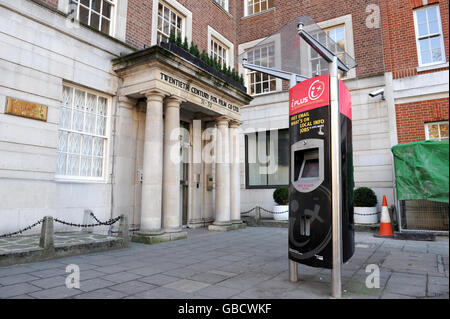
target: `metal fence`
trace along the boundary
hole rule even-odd
[[[400,230],[422,231],[443,232],[449,233],[449,204],[425,200],[399,200],[400,216]]]

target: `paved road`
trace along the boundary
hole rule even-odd
[[[203,229],[189,232],[189,239],[185,240],[154,245],[132,244],[129,249],[125,249],[65,258],[44,262],[0,268],[0,298],[160,298],[164,299],[229,298],[266,298],[270,299],[285,298],[329,298],[331,271],[299,265],[300,282],[291,284],[288,279],[287,229],[250,227],[246,229],[224,233],[209,232]],[[343,266],[343,298],[449,298],[449,237],[440,237],[434,242],[424,242],[374,238],[371,233],[356,233],[356,251],[350,262]],[[65,284],[67,276],[66,268],[70,263],[80,266],[81,289],[68,289]],[[365,271],[368,264],[377,264],[380,268],[380,288],[367,289],[365,282],[368,275]]]

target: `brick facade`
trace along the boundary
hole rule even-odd
[[[152,24],[151,22],[153,2],[152,0],[128,0],[127,21],[126,38],[126,42],[142,50],[146,46],[150,46],[151,40],[151,28]]]
[[[440,121],[449,120],[449,99],[443,98],[444,99],[428,100],[419,102],[400,104],[396,105],[396,114],[398,137],[398,143],[404,143],[425,140],[425,129],[424,127],[425,123]]]
[[[393,0],[391,1],[381,1],[382,30],[383,34],[384,56],[386,72],[393,72],[393,79],[413,76],[418,74],[417,67],[419,65],[414,23],[414,19],[413,10],[423,6],[425,0]],[[428,0],[428,4],[439,3],[443,30],[446,56],[446,60],[449,61],[449,0],[443,0],[439,1],[433,0]],[[432,72],[442,71],[442,69],[436,69],[431,71],[419,72],[422,74]]]
[[[200,50],[207,50],[208,28],[209,25],[235,45],[235,57],[238,52],[238,45],[268,36],[296,17],[304,15],[311,16],[317,23],[350,14],[352,15],[355,58],[358,62],[357,77],[362,78],[380,75],[391,71],[394,79],[413,76],[426,73],[442,71],[443,69],[435,69],[417,73],[418,61],[413,10],[428,4],[439,3],[447,62],[449,58],[449,41],[448,20],[449,0],[383,0],[375,1],[371,0],[353,1],[335,0],[331,6],[329,0],[273,0],[274,7],[262,13],[244,17],[244,0],[230,0],[228,13],[211,0],[194,1],[186,0],[178,0],[178,2],[192,12],[192,40],[198,45]],[[448,120],[448,99],[437,99],[396,105],[399,143],[421,140],[425,139],[424,123],[434,121]],[[153,0],[128,0],[126,42],[140,49],[151,46],[151,37]],[[374,3],[380,7],[381,21],[380,28],[368,28],[366,21],[371,12],[367,8]],[[57,8],[58,0],[32,0]],[[288,89],[288,85],[284,82],[283,89]]]
[[[358,62],[357,75],[360,78],[378,75],[384,72],[382,41],[381,32],[381,28],[368,28],[366,24],[366,20],[369,15],[365,10],[370,4],[375,4],[379,1],[367,0],[358,1],[334,0],[330,6],[330,1],[326,0],[308,0],[304,1],[290,0],[274,0],[275,9],[263,14],[250,17],[246,17],[240,21],[238,28],[238,43],[244,43],[267,36],[275,32],[291,20],[299,16],[309,16],[317,22],[321,22],[346,15],[350,14],[352,15],[355,58]],[[243,1],[237,1],[240,16],[244,15]]]
[[[393,79],[412,76],[417,74],[418,60],[414,27],[413,10],[427,4],[439,3],[443,28],[446,58],[449,59],[449,27],[448,22],[449,0],[369,0],[353,1],[350,6],[348,0],[335,0],[331,6],[329,0],[273,0],[274,7],[266,12],[248,17],[244,17],[244,0],[230,0],[228,13],[211,0],[192,1],[188,0],[178,0],[178,2],[192,12],[192,39],[198,45],[200,50],[207,50],[207,31],[209,25],[230,41],[235,44],[235,56],[239,44],[268,36],[296,17],[304,15],[310,16],[317,22],[325,21],[348,14],[352,14],[355,52],[355,58],[358,62],[357,77],[361,78],[379,75],[385,72],[393,72]],[[151,45],[151,33],[153,0],[128,0],[126,42],[140,49]],[[381,28],[371,28],[367,27],[366,21],[371,12],[366,9],[373,4],[380,6],[381,20]],[[50,6],[54,8],[58,7],[58,0],[33,0]],[[423,73],[435,72],[440,70],[423,71]]]
[[[231,42],[236,44],[236,8],[234,5],[235,1],[230,1],[229,10],[229,15],[211,0],[198,1],[180,0],[178,2],[192,12],[192,40],[198,45],[199,49],[207,51],[208,45],[207,41],[208,29],[208,24]],[[127,25],[127,42],[132,45],[140,49],[151,46],[151,36],[153,0],[128,0]]]

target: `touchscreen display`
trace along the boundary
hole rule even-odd
[[[307,159],[305,162],[301,177],[302,178],[308,178],[319,177],[319,159]]]

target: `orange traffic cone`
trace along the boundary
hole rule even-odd
[[[382,210],[381,214],[380,227],[379,233],[377,237],[392,237],[394,236],[393,231],[387,204],[386,196],[383,196]]]

